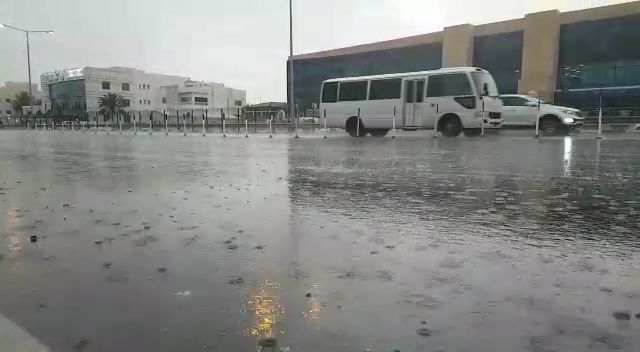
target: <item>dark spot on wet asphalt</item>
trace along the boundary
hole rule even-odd
[[[230,244],[226,247],[230,250],[234,250],[238,249],[238,245],[234,244]]]
[[[229,284],[234,285],[242,284],[244,283],[244,279],[241,277],[233,277],[233,278],[229,280]]]
[[[266,247],[263,245],[257,245],[253,248],[256,250],[262,250]]]
[[[627,321],[631,319],[631,315],[629,312],[625,311],[617,311],[612,314],[615,319],[618,320],[623,321]]]
[[[114,265],[110,262],[105,262],[107,263],[103,263],[103,268],[108,269],[112,268],[113,266]]]
[[[157,267],[157,271],[160,273],[165,273],[167,272],[167,268],[163,267],[159,267],[158,269]]]
[[[151,235],[147,235],[143,237],[135,240],[134,241],[134,245],[138,247],[146,246],[147,245],[151,243],[157,242],[158,240],[155,236]]]
[[[304,295],[308,298],[311,298],[312,296],[312,294],[310,293],[306,293],[306,295]]]
[[[431,335],[431,331],[429,329],[425,328],[421,328],[416,331],[416,332],[419,336],[426,337],[432,336]]]

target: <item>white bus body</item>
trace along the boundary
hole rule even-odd
[[[320,99],[320,107],[321,117],[327,119],[327,128],[344,128],[352,136],[363,136],[369,133],[375,136],[384,136],[395,124],[395,128],[404,130],[433,129],[437,121],[439,131],[446,136],[456,136],[463,132],[469,136],[479,136],[483,122],[485,128],[500,128],[502,124],[502,104],[493,78],[488,71],[473,67],[462,67],[427,71],[331,79],[323,82]]]

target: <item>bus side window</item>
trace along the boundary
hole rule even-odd
[[[325,83],[323,87],[322,94],[322,102],[325,103],[332,103],[337,102],[338,90],[338,83],[336,82],[332,82],[330,83]]]
[[[416,102],[420,103],[424,101],[424,97],[425,93],[424,91],[425,85],[425,80],[419,80],[418,82],[417,80],[417,85]]]
[[[405,88],[406,86],[405,93],[405,99],[406,103],[413,103],[414,101],[414,86],[415,81],[405,81]]]

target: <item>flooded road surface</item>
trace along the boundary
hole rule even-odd
[[[640,351],[640,139],[619,139],[490,137],[479,139],[384,138],[285,138],[198,137],[3,131],[0,135],[0,312],[55,351],[254,351],[260,337],[276,336],[280,347],[295,351]]]

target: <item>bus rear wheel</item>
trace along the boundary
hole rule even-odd
[[[386,136],[389,131],[388,129],[376,129],[374,130],[370,130],[368,131],[371,136],[376,137],[382,137]]]
[[[472,128],[474,129],[469,128],[468,129],[464,129],[463,132],[466,137],[477,137],[481,135],[482,130],[479,128]]]
[[[451,114],[447,115],[444,115],[440,120],[438,124],[438,130],[446,137],[457,137],[463,131],[462,126],[458,116]]]
[[[367,131],[362,122],[362,120],[357,117],[353,116],[347,120],[346,126],[346,130],[351,137],[364,137],[367,133]],[[359,121],[359,126],[358,124]]]

